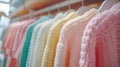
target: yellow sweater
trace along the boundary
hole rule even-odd
[[[78,16],[77,15],[75,12],[72,12],[65,17],[59,20],[52,26],[48,35],[46,46],[44,50],[42,61],[41,67],[53,67],[54,65],[54,61],[56,49],[56,46],[58,42],[60,33],[62,27],[67,21],[72,19]]]

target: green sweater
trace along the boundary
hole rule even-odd
[[[24,41],[21,55],[20,60],[20,64],[19,62],[20,65],[18,66],[22,67],[26,67],[26,63],[28,55],[28,51],[30,44],[31,38],[33,31],[34,27],[38,24],[48,20],[50,19],[50,17],[42,16],[38,21],[28,26],[26,33],[26,35]]]

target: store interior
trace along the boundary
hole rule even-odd
[[[0,67],[120,67],[120,14],[120,1],[118,0],[0,0]]]

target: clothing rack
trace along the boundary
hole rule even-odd
[[[51,6],[41,9],[32,13],[33,17],[34,16],[38,14],[42,14],[40,13],[46,12],[60,8],[68,5],[69,4],[67,3],[72,4],[82,1],[83,0],[68,0],[61,2]],[[30,14],[26,14],[26,15],[21,16],[13,19],[12,21],[14,22],[15,21],[24,19],[29,17]]]
[[[29,13],[25,15],[19,17],[13,18],[11,22],[14,22],[19,20],[23,20],[29,18],[31,15],[33,17],[41,14],[47,12],[58,9],[60,12],[59,8],[66,7],[64,6],[69,6],[76,3],[81,2],[83,2],[84,4],[83,0],[68,0],[61,2],[48,7],[41,9],[37,11],[31,10],[33,9],[29,10]],[[82,3],[79,5],[81,6]],[[33,12],[30,12],[31,11]]]

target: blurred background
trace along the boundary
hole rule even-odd
[[[9,14],[10,10],[9,12],[10,6],[10,1],[12,0],[0,0],[0,67],[2,67],[2,62],[4,57],[3,52],[1,49],[1,45],[2,43],[3,37],[5,30],[9,24],[10,23],[10,19],[8,18]]]

